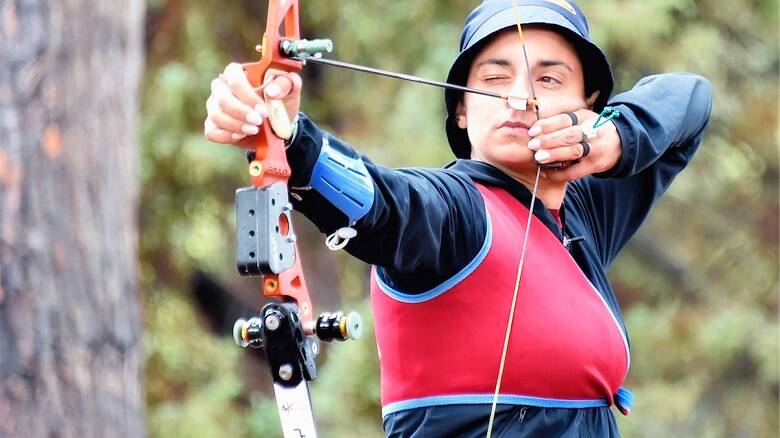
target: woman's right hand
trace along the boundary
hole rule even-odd
[[[259,125],[265,122],[269,114],[268,105],[271,99],[278,100],[283,103],[290,121],[294,120],[299,110],[302,84],[300,76],[296,73],[289,73],[277,70],[267,70],[261,95],[250,84],[241,64],[231,63],[225,68],[224,72],[211,82],[211,93],[206,102],[207,116],[204,125],[204,134],[207,139],[215,143],[230,144],[245,147],[250,145],[249,136],[259,133]]]

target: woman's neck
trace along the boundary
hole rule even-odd
[[[547,207],[545,208],[559,210],[562,204],[566,193],[567,182],[555,182],[549,180],[539,175],[538,185],[536,189],[536,197]],[[529,191],[533,192],[536,179],[536,166],[530,173],[514,172],[505,168],[497,166],[500,170],[526,187]]]

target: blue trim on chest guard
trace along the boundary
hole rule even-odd
[[[320,154],[312,172],[311,180],[309,186],[313,188],[348,217],[350,224],[361,218],[370,210],[374,200],[374,184],[363,161],[359,158],[350,157],[338,151],[330,146],[328,140],[324,138]]]

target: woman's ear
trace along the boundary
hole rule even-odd
[[[463,129],[467,129],[467,120],[464,107],[462,101],[457,104],[455,112],[456,121],[459,128]]]
[[[587,98],[586,99],[586,107],[590,110],[592,110],[595,102],[598,97],[600,93],[600,90],[596,90]]]

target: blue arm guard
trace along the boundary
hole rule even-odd
[[[354,158],[346,155],[331,147],[325,137],[317,162],[313,169],[309,186],[313,188],[347,216],[350,224],[361,218],[370,210],[374,200],[374,184],[363,161],[359,158]]]

